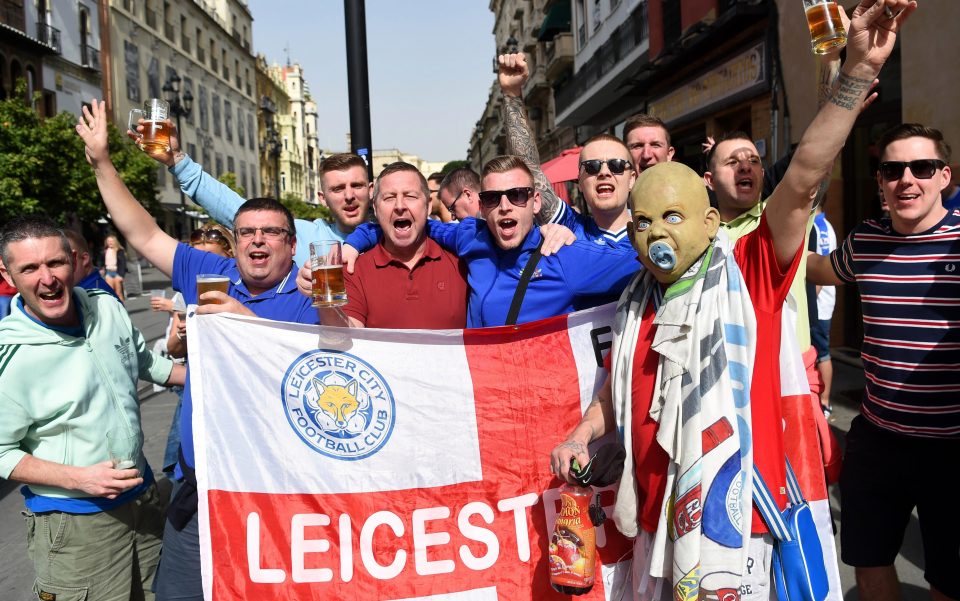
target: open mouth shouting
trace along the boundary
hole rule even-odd
[[[51,291],[44,291],[38,292],[37,297],[39,301],[45,305],[54,306],[59,305],[64,300],[66,291],[64,287],[59,287]]]
[[[249,252],[248,255],[253,266],[266,266],[268,262],[270,257],[270,253],[264,250],[257,249]]]
[[[495,221],[503,239],[508,240],[515,236],[518,232],[518,222],[516,219],[506,218],[502,218]]]
[[[604,199],[613,197],[616,191],[615,187],[611,184],[607,183],[601,183],[596,186],[595,190],[598,198]]]
[[[735,183],[737,192],[739,194],[751,194],[755,192],[755,184],[752,177],[744,177],[742,178],[738,178]]]

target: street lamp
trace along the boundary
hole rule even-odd
[[[181,127],[181,117],[189,117],[194,99],[190,90],[186,90],[181,98],[180,91],[181,78],[174,73],[162,86],[163,97],[170,104],[170,112],[175,118],[179,141],[183,143],[183,133]],[[182,217],[182,231],[181,240],[190,234],[189,219],[186,209],[185,195],[180,187],[180,201]]]
[[[276,107],[272,100],[266,96],[262,96],[259,108],[263,111],[265,128],[265,136],[261,148],[265,155],[273,159],[274,165],[273,180],[276,200],[280,201],[279,158],[280,158],[282,147],[278,131],[275,129],[274,118],[276,111]]]

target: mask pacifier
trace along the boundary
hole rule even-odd
[[[677,258],[673,249],[666,242],[658,241],[651,245],[648,251],[648,257],[657,267],[665,271],[669,271],[673,270],[677,263]]]

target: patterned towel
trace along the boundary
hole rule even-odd
[[[677,599],[698,598],[699,593],[740,586],[751,529],[752,467],[750,380],[755,349],[756,326],[753,308],[728,238],[722,230],[702,258],[667,290],[658,306],[652,349],[660,355],[651,417],[660,423],[656,439],[671,459],[659,527],[654,538],[655,549],[644,572],[652,576],[670,579]],[[612,361],[612,391],[616,415],[626,447],[631,448],[631,392],[633,356],[646,302],[658,302],[660,286],[650,272],[642,272],[627,287],[618,306]],[[637,495],[632,456],[629,452],[614,511],[617,527],[627,536],[637,536]]]

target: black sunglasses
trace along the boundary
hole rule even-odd
[[[882,178],[887,181],[895,181],[901,179],[908,165],[914,177],[921,179],[929,179],[933,177],[936,172],[947,165],[944,161],[937,159],[920,159],[907,162],[899,161],[884,161],[879,164],[879,171]]]
[[[596,159],[580,161],[579,167],[585,171],[589,176],[597,175],[600,171],[603,164],[607,165],[611,173],[615,175],[622,175],[627,168],[633,168],[630,161],[622,159],[610,159],[604,160]]]
[[[505,190],[493,190],[481,191],[479,194],[479,200],[483,208],[490,209],[499,206],[502,196],[506,196],[509,202],[514,205],[520,207],[525,207],[534,190],[532,187],[518,187]]]

